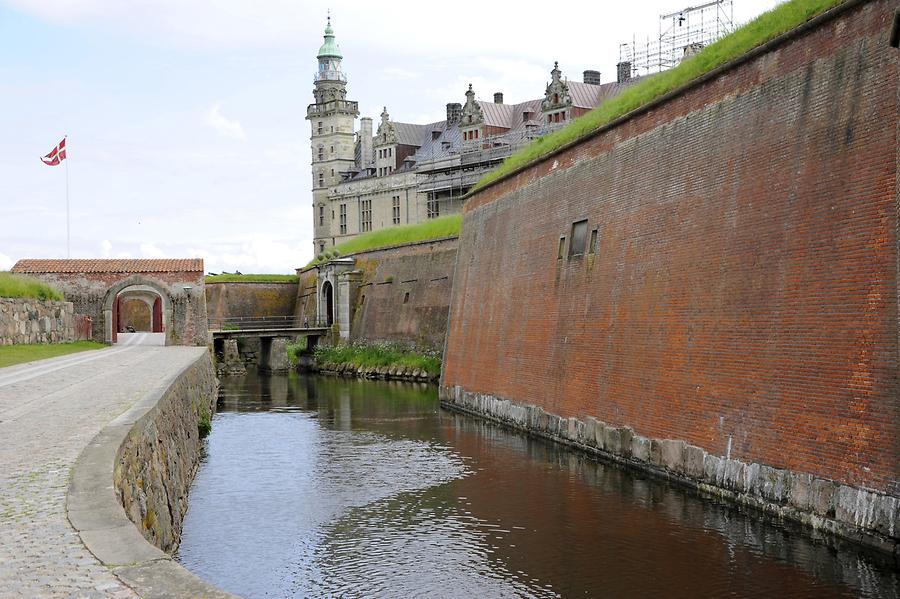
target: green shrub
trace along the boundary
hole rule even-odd
[[[23,298],[43,300],[55,300],[60,301],[64,300],[64,296],[62,292],[42,281],[38,279],[24,275],[15,274],[8,272],[0,272],[0,297],[13,298]]]
[[[200,406],[200,412],[198,416],[198,432],[201,439],[207,437],[211,431],[211,414],[208,406],[205,403]]]
[[[289,362],[292,367],[296,365],[299,359],[299,355],[307,350],[307,342],[308,340],[306,336],[298,338],[296,342],[287,344],[286,349]]]

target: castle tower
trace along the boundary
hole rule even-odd
[[[306,117],[311,126],[311,158],[313,189],[314,241],[316,254],[334,245],[338,227],[328,200],[329,192],[341,179],[341,175],[354,167],[355,142],[354,137],[355,120],[359,113],[357,102],[345,100],[347,79],[341,68],[342,55],[336,42],[329,15],[324,35],[324,42],[318,52],[318,70],[314,77],[314,103],[308,106]]]

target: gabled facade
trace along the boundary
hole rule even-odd
[[[446,104],[446,119],[425,125],[394,121],[385,106],[375,131],[371,118],[361,118],[358,133],[354,124],[359,113],[357,103],[346,99],[347,78],[342,70],[342,57],[329,21],[318,56],[319,68],[315,78],[314,102],[306,113],[311,125],[315,253],[320,253],[359,234],[388,227],[416,223],[461,211],[463,196],[482,175],[532,139],[564,125],[620,91],[626,82],[599,83],[599,72],[585,71],[585,82],[566,81],[557,63],[552,70],[543,97],[516,104],[504,104],[503,93],[495,93],[492,102],[478,99],[471,83],[465,93],[465,102]]]

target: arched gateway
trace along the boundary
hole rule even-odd
[[[75,312],[91,316],[93,324],[92,339],[115,344],[119,334],[130,326],[136,330],[140,327],[150,333],[164,333],[166,345],[207,345],[208,338],[203,259],[39,260],[26,259],[18,262],[13,268],[14,272],[42,279],[61,290],[74,305]]]

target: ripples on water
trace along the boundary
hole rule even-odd
[[[193,486],[178,560],[190,570],[223,588],[246,597],[855,597],[896,597],[900,594],[897,570],[850,549],[811,539],[805,531],[765,520],[563,450],[439,408],[433,387],[302,377],[259,377],[225,379],[204,461]]]

